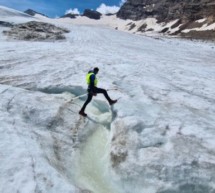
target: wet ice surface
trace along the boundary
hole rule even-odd
[[[71,31],[67,36],[67,40],[58,42],[30,42],[7,40],[1,33],[0,38],[0,92],[1,96],[0,105],[0,192],[6,193],[17,192],[88,192],[92,191],[102,193],[111,192],[142,193],[167,193],[214,192],[215,170],[215,154],[214,150],[215,124],[215,75],[215,52],[213,43],[194,42],[176,39],[156,39],[138,36],[94,26],[67,26],[63,25]],[[85,78],[86,71],[95,66],[99,67],[99,86],[106,88],[115,88],[119,90],[108,92],[113,99],[120,97],[119,102],[110,109],[103,96],[98,96],[87,108],[90,119],[81,119],[77,114],[85,98],[68,103],[70,98],[86,93]],[[95,149],[95,160],[89,158],[91,149]],[[101,160],[104,160],[104,168],[91,168],[87,163],[91,163],[93,167],[102,167]],[[101,175],[102,180],[97,180],[99,172],[106,171],[105,175]],[[90,172],[94,170],[98,171],[95,175]],[[101,190],[106,185],[111,187]],[[94,140],[102,140],[94,144]],[[108,177],[110,183],[105,183]]]

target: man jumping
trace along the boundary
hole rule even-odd
[[[88,115],[84,112],[86,107],[90,102],[92,100],[93,96],[95,96],[100,93],[104,94],[105,97],[108,101],[110,105],[112,105],[118,101],[116,100],[112,100],[109,96],[106,90],[101,88],[99,88],[97,87],[98,79],[97,80],[96,75],[99,71],[99,68],[95,67],[93,71],[89,71],[86,77],[86,79],[88,86],[88,97],[86,101],[83,106],[79,112],[79,114],[85,117]]]

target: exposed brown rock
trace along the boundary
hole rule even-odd
[[[215,30],[198,31],[191,30],[191,31],[187,33],[183,33],[182,31],[181,36],[183,37],[193,39],[191,38],[198,39],[211,40],[215,40]]]

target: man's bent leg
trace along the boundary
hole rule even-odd
[[[95,88],[95,92],[97,93],[101,93],[104,94],[105,98],[107,99],[110,104],[112,100],[111,99],[108,94],[106,90],[101,88]]]

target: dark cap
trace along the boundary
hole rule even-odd
[[[97,68],[96,66],[94,69],[94,72],[98,72],[99,70],[98,66]]]

